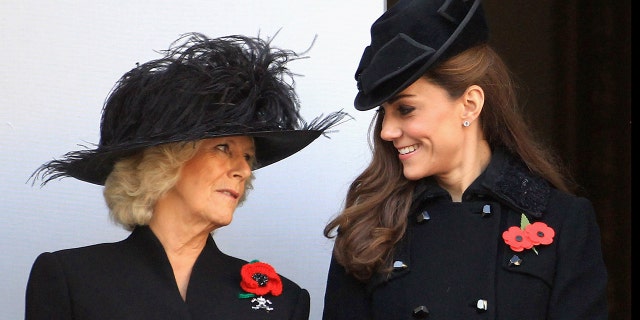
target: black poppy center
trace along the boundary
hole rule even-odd
[[[265,287],[268,282],[268,276],[264,274],[260,273],[254,273],[252,277],[258,284],[261,287]]]

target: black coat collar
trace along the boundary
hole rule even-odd
[[[469,187],[463,194],[463,199],[470,199],[479,195],[492,196],[497,200],[517,211],[536,217],[541,217],[547,206],[551,188],[548,182],[541,177],[531,172],[523,162],[502,148],[497,148],[492,154],[491,161],[485,170]],[[419,181],[414,191],[414,203],[418,204],[423,201],[445,196],[449,196],[446,190],[440,187],[432,176]]]

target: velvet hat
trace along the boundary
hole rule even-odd
[[[321,115],[307,123],[299,114],[299,101],[294,89],[293,75],[285,63],[301,58],[294,52],[273,47],[270,40],[236,35],[212,38],[196,33],[183,35],[166,50],[160,51],[164,57],[139,65],[120,78],[105,101],[100,126],[100,140],[96,147],[67,153],[60,159],[49,161],[36,170],[31,177],[42,179],[42,185],[56,178],[71,177],[102,186],[118,160],[139,152],[148,147],[173,142],[187,142],[214,137],[244,135],[254,137],[257,165],[255,169],[267,166],[292,155],[308,145],[330,128],[340,123],[348,114],[341,111],[332,112],[325,117]]]
[[[365,49],[355,75],[359,92],[353,102],[357,110],[368,110],[378,106],[413,83],[429,69],[438,63],[477,44],[487,42],[489,37],[489,32],[480,0],[400,0],[376,20],[370,29],[371,43]]]

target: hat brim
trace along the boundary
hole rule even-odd
[[[138,143],[134,145],[120,145],[107,150],[98,148],[98,149],[70,153],[65,156],[66,160],[47,164],[51,168],[55,168],[59,172],[64,172],[64,174],[51,176],[47,181],[62,176],[69,176],[87,182],[103,186],[115,163],[119,160],[140,152],[146,148],[168,143],[186,141],[194,141],[203,139],[227,136],[250,136],[254,138],[256,150],[257,165],[254,170],[265,167],[288,157],[298,152],[315,140],[322,134],[324,130],[283,130],[278,131],[247,132],[238,134],[218,135],[205,135],[192,140],[187,139],[183,140],[157,141],[146,143]]]

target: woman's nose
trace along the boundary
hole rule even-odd
[[[238,177],[244,179],[248,178],[251,175],[252,169],[251,163],[250,163],[244,158],[235,161],[233,167],[233,175],[234,177]]]
[[[385,116],[382,121],[380,136],[383,140],[390,141],[394,140],[400,136],[402,131],[395,121],[389,117]]]

